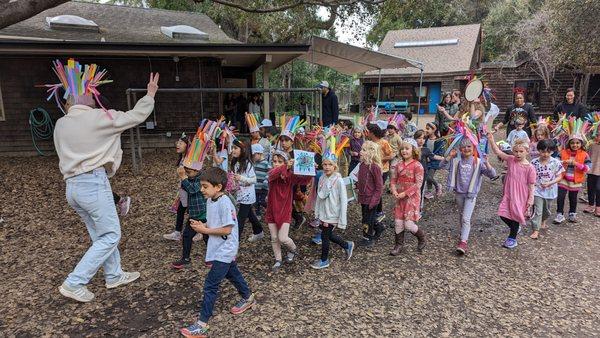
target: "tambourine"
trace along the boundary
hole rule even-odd
[[[465,88],[465,98],[467,101],[472,102],[479,98],[482,94],[483,92],[484,86],[482,81],[478,79],[474,79],[467,83],[467,84]]]

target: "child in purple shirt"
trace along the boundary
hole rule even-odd
[[[481,159],[473,156],[474,145],[465,137],[459,144],[460,156],[457,158],[457,152],[453,149],[448,157],[442,162],[442,166],[449,170],[448,181],[448,190],[454,192],[456,201],[458,205],[461,227],[461,234],[459,243],[456,250],[461,254],[466,254],[467,250],[467,243],[471,227],[471,217],[475,207],[477,195],[481,186],[481,177],[485,176],[492,178],[496,176],[496,171],[485,158]]]

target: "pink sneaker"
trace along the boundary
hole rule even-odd
[[[459,254],[463,254],[463,255],[467,253],[467,247],[468,249],[467,242],[465,241],[460,241],[457,246],[456,250]]]

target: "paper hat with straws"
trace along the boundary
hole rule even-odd
[[[189,147],[183,162],[183,166],[193,169],[198,170],[202,169],[202,165],[213,144],[213,141],[218,139],[221,140],[221,146],[223,150],[227,139],[231,142],[236,139],[233,131],[223,120],[215,121],[203,119],[200,123],[196,133]]]
[[[336,163],[339,157],[344,149],[349,143],[349,137],[343,134],[339,131],[334,128],[327,128],[325,131],[325,143],[323,154],[323,160],[329,160]]]
[[[592,138],[596,138],[597,137],[599,133],[600,123],[600,112],[593,112],[595,113],[590,113],[586,119],[590,122],[591,126],[589,130]]]
[[[246,112],[245,116],[248,127],[250,132],[258,132],[260,127],[259,122],[260,118],[257,114],[253,113],[250,113]]]
[[[304,127],[308,123],[304,120],[300,120],[300,116],[295,116],[289,119],[286,118],[286,115],[282,115],[280,118],[280,125],[282,129],[280,136],[285,136],[294,141],[296,135],[301,127]]]
[[[74,59],[70,58],[65,66],[60,60],[53,61],[53,70],[59,79],[61,83],[41,85],[48,88],[47,92],[50,93],[47,99],[49,101],[53,96],[60,110],[66,115],[63,102],[59,99],[67,100],[71,96],[75,103],[81,103],[90,104],[95,100],[98,104],[108,115],[112,119],[110,112],[104,107],[99,99],[100,92],[96,88],[103,84],[112,82],[112,80],[102,80],[107,74],[106,70],[100,70],[96,64],[82,65]],[[64,94],[60,97],[59,91],[62,87]]]
[[[558,140],[565,148],[569,141],[575,139],[579,140],[583,143],[584,147],[588,142],[586,135],[591,129],[589,128],[594,126],[588,121],[585,121],[579,118],[575,119],[572,115],[570,118],[566,118],[563,114],[559,120],[556,127],[552,131],[552,136]]]
[[[406,117],[402,114],[398,114],[397,111],[393,116],[388,119],[388,126],[391,126],[398,130],[400,130],[402,126],[402,122],[405,118]]]
[[[451,150],[460,146],[466,138],[473,146],[476,154],[481,155],[487,152],[487,139],[484,137],[479,137],[478,129],[467,114],[462,119],[457,121],[449,134],[444,138],[448,141],[448,145],[444,156],[448,156]],[[485,133],[485,130],[481,131]]]

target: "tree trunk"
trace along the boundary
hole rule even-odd
[[[0,29],[4,28],[34,16],[46,10],[67,2],[69,0],[19,0],[15,1],[0,1]]]
[[[580,88],[579,93],[580,99],[580,103],[584,105],[585,106],[587,106],[587,98],[589,89],[589,85],[591,77],[591,73],[590,72],[586,70],[582,75],[580,82]]]

